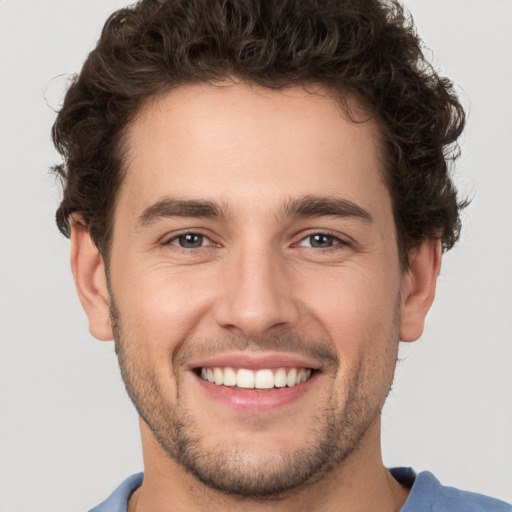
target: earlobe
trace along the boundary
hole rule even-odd
[[[405,273],[402,288],[401,306],[400,341],[411,342],[417,340],[423,333],[425,318],[431,306],[435,296],[436,284],[441,265],[441,241],[437,240],[426,240],[409,255],[409,266]]]
[[[78,295],[81,303],[87,315],[91,334],[96,338],[103,341],[112,340],[113,336],[109,312],[109,296],[106,278],[104,260],[92,240],[88,230],[78,219],[74,219],[71,228],[71,266]]]

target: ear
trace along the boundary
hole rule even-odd
[[[423,334],[425,318],[431,306],[435,296],[436,284],[441,265],[441,240],[425,240],[420,246],[409,254],[409,268],[405,271],[402,286],[400,340],[410,342],[417,340]]]
[[[112,340],[113,336],[109,312],[109,296],[103,258],[90,237],[89,231],[79,219],[75,218],[71,224],[71,266],[75,284],[81,304],[87,315],[91,334],[96,338],[103,341]]]

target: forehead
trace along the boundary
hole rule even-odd
[[[372,119],[360,120],[363,109],[353,100],[348,100],[347,105],[360,119],[353,120],[327,90],[319,88],[313,91],[298,87],[281,90],[272,90],[257,86],[230,83],[219,85],[187,85],[153,99],[141,110],[128,130],[126,138],[126,157],[127,171],[120,195],[128,195],[133,210],[141,211],[160,194],[186,198],[199,197],[225,203],[245,205],[261,202],[282,201],[284,194],[288,199],[303,195],[342,195],[351,201],[368,204],[388,199],[383,177],[378,127]]]

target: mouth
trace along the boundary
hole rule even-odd
[[[251,415],[274,411],[284,411],[298,402],[321,382],[322,366],[320,361],[291,354],[270,353],[229,352],[189,362],[188,369],[201,390],[199,396],[207,397],[207,403],[214,408],[218,404],[222,409],[225,405],[238,413],[247,413]]]
[[[295,367],[263,368],[254,370],[247,368],[219,367],[221,366],[209,367],[202,366],[195,370],[198,376],[202,379],[218,386],[231,387],[235,389],[247,390],[251,389],[262,390],[269,390],[277,388],[289,388],[297,386],[309,380],[314,372],[313,368]]]

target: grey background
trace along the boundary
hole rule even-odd
[[[88,334],[85,316],[76,297],[69,268],[69,243],[57,233],[53,218],[60,192],[47,168],[59,160],[50,142],[50,128],[70,73],[76,72],[91,49],[109,12],[127,2],[116,0],[0,0],[0,250],[0,512],[51,512],[85,510],[103,500],[123,478],[142,468],[137,417],[125,395],[111,343],[99,343]],[[463,143],[463,157],[457,166],[456,180],[463,191],[475,197],[464,217],[465,224],[461,244],[445,258],[435,304],[429,315],[426,331],[421,341],[403,347],[395,385],[383,415],[384,458],[387,465],[406,465],[433,471],[444,483],[512,500],[512,2],[508,0],[407,0],[421,35],[433,52],[435,63],[458,84],[461,97],[471,114]]]

